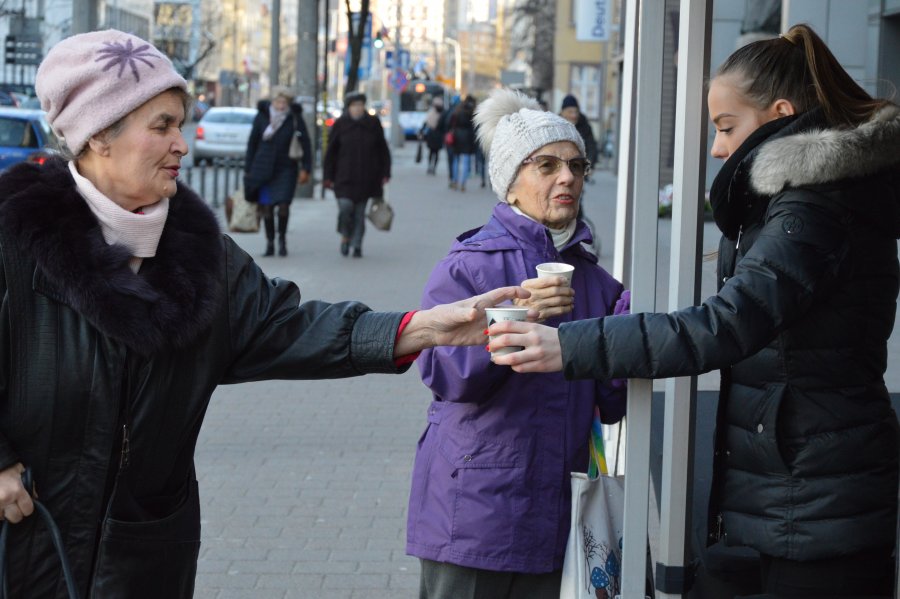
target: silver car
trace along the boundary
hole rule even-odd
[[[254,119],[257,114],[257,109],[241,107],[213,107],[208,109],[197,125],[192,153],[194,167],[205,161],[209,162],[212,158],[244,158]]]

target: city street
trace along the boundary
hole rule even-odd
[[[213,398],[198,445],[196,462],[202,500],[203,536],[196,593],[199,599],[263,598],[372,599],[417,597],[418,561],[405,555],[405,519],[410,470],[418,437],[424,429],[430,396],[414,367],[402,376],[376,375],[340,381],[277,381],[220,387]],[[336,204],[329,192],[326,200],[298,200],[293,203],[288,241],[289,257],[257,259],[267,274],[297,281],[305,299],[359,299],[377,310],[406,310],[417,307],[420,293],[433,265],[445,254],[455,235],[485,223],[495,201],[494,194],[471,179],[467,193],[448,191],[444,155],[436,178],[425,175],[425,164],[414,164],[414,142],[395,152],[394,176],[388,195],[396,210],[393,230],[387,233],[368,228],[361,259],[343,258],[338,251],[339,238],[335,232]],[[611,269],[616,180],[609,172],[600,172],[586,189],[586,211],[596,225],[606,250],[600,263]],[[265,248],[263,234],[234,234],[235,239],[255,257]],[[713,261],[704,262],[704,297],[713,293]],[[715,248],[718,237],[711,223],[706,223],[706,252]],[[900,367],[889,373],[889,388],[900,392]],[[669,220],[660,224],[660,244],[669,247]],[[719,378],[714,373],[701,378],[700,388],[715,388]],[[897,333],[892,342],[893,364],[900,353]],[[663,251],[659,268],[665,279],[667,251]],[[665,286],[661,286],[658,297],[665,298]]]

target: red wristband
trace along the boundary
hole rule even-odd
[[[400,336],[411,320],[413,316],[417,311],[406,312],[399,325],[395,340],[395,345],[399,340]],[[400,367],[410,364],[417,359],[421,352],[415,352],[415,353],[395,358],[395,366]]]

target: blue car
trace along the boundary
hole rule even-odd
[[[46,120],[45,113],[40,110],[0,107],[0,170],[4,170],[11,166],[20,162],[27,161],[42,163],[48,158],[58,152],[59,142]]]

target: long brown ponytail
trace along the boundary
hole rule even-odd
[[[853,126],[870,119],[874,112],[886,104],[886,100],[873,98],[850,77],[818,35],[808,25],[800,24],[790,28],[788,32],[777,38],[754,42],[735,51],[718,70],[717,77],[727,75],[735,78],[743,95],[759,109],[765,109],[778,99],[788,99],[800,114],[821,105],[830,126]]]

